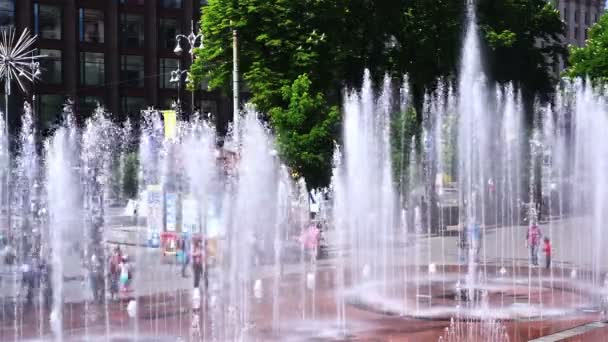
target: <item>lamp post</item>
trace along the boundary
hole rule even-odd
[[[191,21],[191,30],[190,34],[186,35],[180,34],[176,35],[176,46],[173,52],[178,56],[182,56],[183,50],[180,42],[184,39],[187,44],[190,50],[188,52],[191,58],[190,61],[192,65],[194,58],[194,51],[195,45],[199,40],[199,48],[203,48],[203,35],[200,33],[195,33],[194,28],[194,21]],[[191,96],[191,111],[194,112],[194,103],[195,91],[193,88]],[[186,72],[186,70],[182,70],[178,69],[177,71],[182,72]],[[179,96],[179,84],[178,86],[178,98]]]
[[[4,81],[5,114],[6,156],[6,189],[7,229],[10,230],[11,223],[10,202],[10,146],[8,112],[8,102],[11,91],[11,84],[14,79],[24,93],[26,89],[24,79],[32,83],[42,75],[37,60],[46,56],[36,55],[33,46],[36,40],[37,36],[31,36],[28,29],[23,30],[18,39],[15,28],[2,31],[0,39],[0,80]]]
[[[171,77],[169,81],[171,83],[176,83],[177,85],[177,90],[178,94],[177,96],[177,100],[174,104],[175,109],[178,114],[181,114],[181,94],[180,96],[181,90],[181,82],[183,75],[187,73],[187,70],[182,70],[180,66],[178,66],[178,69],[172,71],[171,73]],[[192,96],[193,98],[192,103],[194,103],[194,92]],[[187,76],[185,82],[188,82],[189,80]],[[177,65],[181,65],[181,62],[180,64]]]

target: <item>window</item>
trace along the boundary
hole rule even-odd
[[[100,10],[89,9],[85,9],[81,8],[79,11],[79,34],[81,42],[102,43],[104,42],[104,12]]]
[[[589,25],[589,12],[585,11],[584,16],[584,21],[585,25]]]
[[[56,6],[34,3],[34,24],[35,32],[40,38],[47,39],[54,39],[58,40],[61,39],[61,25],[62,21],[60,8]]]
[[[40,49],[40,55],[48,56],[40,59],[40,65],[42,73],[42,81],[51,84],[58,84],[62,83],[62,50]]]
[[[161,0],[160,3],[162,8],[171,9],[177,9],[182,8],[182,0]]]
[[[171,76],[171,72],[178,69],[179,65],[179,60],[171,58],[160,58],[160,88],[177,88],[177,83],[170,82]]]
[[[575,10],[574,18],[574,22],[577,23],[579,23],[579,11],[577,10]]]
[[[39,97],[40,99],[39,111],[40,115],[40,123],[42,131],[43,132],[47,131],[54,126],[59,123],[61,116],[63,104],[63,96],[59,95],[44,95],[44,94]]]
[[[14,0],[0,0],[0,31],[14,25],[15,13],[15,5]]]
[[[200,7],[208,5],[208,0],[199,0],[199,6],[202,6]]]
[[[569,21],[569,11],[567,5],[565,8],[564,6],[563,15],[563,17],[564,23],[565,21],[567,25]]]
[[[176,35],[180,33],[178,21],[175,19],[170,19],[160,18],[159,37],[159,48],[173,49],[176,44]]]
[[[579,29],[580,28],[576,27],[574,29],[574,39],[577,40],[579,39]]]
[[[94,111],[97,107],[99,105],[103,105],[103,101],[100,97],[92,96],[84,96],[79,98],[79,112],[81,116],[90,116]]]
[[[80,67],[81,85],[102,85],[105,81],[104,53],[84,52],[80,52]]]
[[[120,0],[120,3],[126,5],[144,5],[144,1],[146,0]]]
[[[140,111],[146,109],[146,103],[144,97],[121,97],[121,110],[123,115],[139,115]]]
[[[144,56],[132,56],[122,55],[121,58],[121,82],[125,85],[133,87],[143,87],[144,81]]]
[[[587,40],[588,38],[588,29],[585,29],[584,32],[584,39]]]
[[[123,14],[121,18],[121,33],[122,31],[121,39],[123,48],[139,48],[143,47],[144,43],[144,19],[142,15],[130,14]]]

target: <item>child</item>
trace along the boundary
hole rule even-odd
[[[551,246],[550,241],[548,237],[546,237],[545,236],[544,241],[543,251],[545,255],[546,265],[546,269],[549,269],[551,264]]]

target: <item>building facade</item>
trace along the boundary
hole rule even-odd
[[[605,10],[606,0],[554,0],[554,5],[560,12],[562,20],[566,24],[565,38],[569,45],[583,46],[588,37],[588,29],[597,22]]]
[[[555,7],[559,10],[561,18],[565,25],[564,39],[568,45],[579,46],[585,45],[588,35],[589,28],[597,22],[605,10],[606,0],[552,0]],[[555,66],[556,72],[561,72],[565,67],[564,61],[558,61]]]
[[[191,93],[185,89],[185,73],[178,88],[178,83],[170,82],[171,72],[179,68],[187,69],[191,63],[188,44],[182,40],[183,54],[177,56],[173,51],[176,45],[175,36],[180,33],[188,35],[193,24],[196,32],[202,6],[206,5],[206,0],[0,0],[0,27],[15,26],[18,31],[28,28],[39,37],[36,44],[40,54],[48,56],[41,61],[42,77],[26,94],[11,96],[11,108],[18,109],[23,99],[31,98],[32,92],[37,94],[37,111],[42,131],[48,128],[60,114],[62,105],[68,97],[74,100],[78,119],[81,120],[89,116],[99,102],[120,119],[128,117],[137,118],[141,110],[151,106],[168,109],[179,95],[183,110],[190,113],[192,105]],[[210,92],[202,88],[195,92],[194,108],[214,115],[220,126],[224,126],[232,111],[232,101],[218,92]],[[18,123],[15,115],[11,115],[10,124]],[[20,111],[10,110],[11,114]]]

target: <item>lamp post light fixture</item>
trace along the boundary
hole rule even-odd
[[[177,96],[177,100],[175,104],[175,109],[177,113],[181,114],[181,94],[180,96],[181,90],[181,83],[183,75],[187,73],[189,71],[185,70],[181,70],[178,66],[178,69],[172,71],[171,73],[171,77],[169,81],[171,83],[176,83],[177,85],[177,90],[178,94]],[[194,105],[194,93],[193,91],[192,100],[192,105]],[[185,81],[185,82],[189,82],[189,79],[187,75]]]
[[[177,56],[181,56],[183,52],[183,49],[181,45],[182,40],[186,42],[189,48],[188,53],[191,57],[190,59],[191,65],[194,61],[194,50],[196,46],[198,40],[199,44],[198,48],[203,48],[203,37],[202,33],[195,33],[194,28],[194,21],[191,21],[191,32],[187,36],[182,34],[176,35],[176,46],[173,51]],[[194,103],[195,91],[193,88],[191,96],[191,111],[194,112]],[[180,85],[178,83],[178,99],[179,97],[179,89]],[[178,68],[177,72],[186,72],[179,69]],[[186,82],[190,81],[187,77]]]
[[[25,81],[33,83],[40,78],[41,74],[40,68],[38,60],[47,56],[37,55],[33,45],[37,39],[37,35],[31,36],[28,29],[23,30],[18,37],[15,29],[8,29],[2,31],[0,38],[0,78],[4,83],[4,93],[5,103],[4,124],[6,139],[5,154],[6,152],[6,190],[7,228],[10,232],[10,215],[10,146],[8,112],[8,100],[11,93],[11,83],[15,80],[23,92],[26,91]]]

